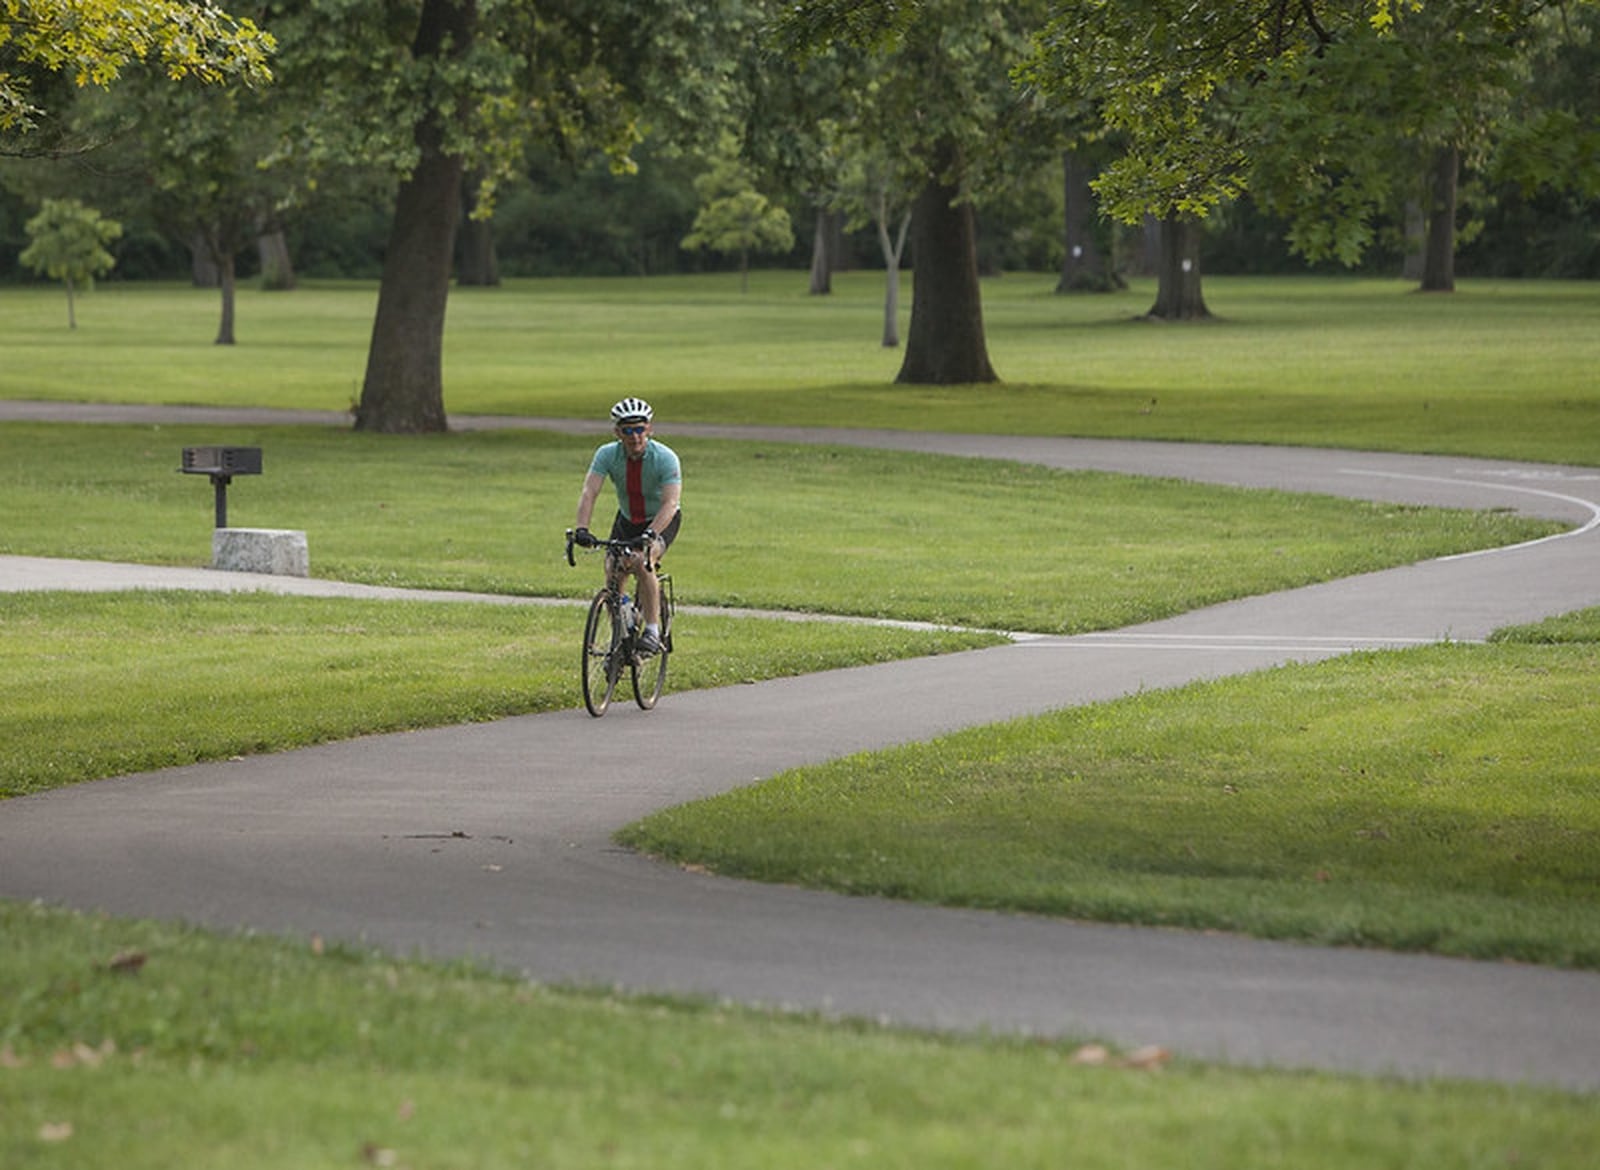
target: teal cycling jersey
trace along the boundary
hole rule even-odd
[[[636,461],[629,460],[620,441],[604,444],[595,452],[589,472],[610,480],[615,487],[620,513],[635,524],[644,524],[654,518],[661,506],[663,487],[681,482],[681,470],[678,456],[668,447],[653,438],[645,447],[642,458]]]

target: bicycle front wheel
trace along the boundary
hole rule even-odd
[[[663,590],[661,601],[661,621],[660,648],[657,653],[647,658],[635,658],[631,665],[631,675],[635,699],[640,709],[649,710],[654,707],[664,691],[671,644],[671,601],[667,591]]]
[[[620,643],[622,633],[613,595],[603,588],[591,602],[585,625],[581,670],[582,686],[585,705],[592,716],[599,717],[606,712],[621,674],[622,656]]]

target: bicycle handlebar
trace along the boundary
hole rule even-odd
[[[642,536],[625,539],[600,538],[591,535],[591,543],[586,547],[590,551],[603,550],[610,551],[643,551],[647,544]],[[577,544],[575,530],[568,528],[565,533],[566,541],[565,552],[569,566],[576,566],[574,549]],[[648,559],[645,567],[653,573],[655,566],[648,563]]]

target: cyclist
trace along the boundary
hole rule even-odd
[[[617,560],[607,557],[607,574],[632,575],[636,581],[636,595],[646,624],[639,646],[640,653],[653,654],[660,650],[660,589],[653,570],[675,538],[680,527],[681,468],[677,455],[666,445],[653,439],[653,410],[645,400],[629,396],[616,403],[610,411],[616,439],[597,448],[585,479],[575,514],[574,541],[585,548],[596,542],[588,528],[598,496],[608,478],[615,487],[619,508],[610,533],[613,540],[645,539],[645,548]]]

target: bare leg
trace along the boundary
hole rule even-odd
[[[637,594],[646,624],[660,626],[660,588],[655,572],[644,569],[637,556],[633,561],[637,585]],[[657,540],[651,550],[651,561],[658,568],[665,549],[664,542]]]

